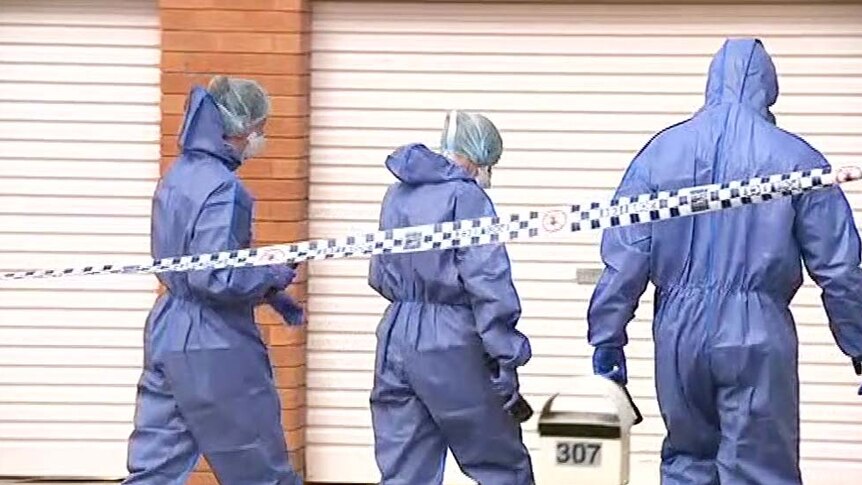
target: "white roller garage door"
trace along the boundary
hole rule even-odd
[[[311,233],[314,238],[375,229],[381,197],[392,178],[382,165],[387,154],[398,145],[417,140],[436,147],[446,109],[477,109],[490,115],[503,132],[506,150],[491,193],[501,212],[534,206],[563,204],[610,195],[632,156],[654,132],[687,116],[702,105],[707,64],[726,36],[758,35],[775,57],[783,93],[775,110],[780,125],[805,136],[837,165],[860,160],[862,127],[862,9],[858,6],[712,6],[493,4],[319,2],[313,9],[311,200]],[[366,286],[367,260],[317,262],[311,266],[308,395],[308,470],[310,481],[371,482],[378,478],[373,458],[368,399],[373,370],[374,330],[386,303]],[[592,287],[574,281],[579,268],[599,268],[598,232],[510,246],[517,286],[523,299],[522,329],[532,338],[535,358],[523,371],[522,387],[535,406],[556,391],[577,395],[589,393],[565,384],[570,375],[590,372],[584,317]],[[862,412],[856,392],[857,379],[831,339],[817,291],[809,282],[793,304],[801,343],[803,441],[801,449],[808,484],[857,483],[862,470]],[[663,426],[654,397],[650,317],[652,310],[649,293],[630,329],[630,387],[648,418],[633,437],[634,484],[655,482]],[[862,211],[862,190],[854,185],[849,196],[858,216]],[[537,437],[531,430],[526,439],[533,448]]]
[[[158,16],[155,0],[0,0],[0,269],[4,270],[121,260],[149,254],[149,199],[158,175],[159,145],[159,39]],[[155,280],[149,277],[108,277],[0,284],[0,476],[55,476],[116,477],[125,475],[125,450],[134,410],[135,387],[141,362],[141,329],[155,294]]]

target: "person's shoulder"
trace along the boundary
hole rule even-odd
[[[819,154],[820,152],[815,148],[805,139],[799,135],[783,128],[770,124],[770,125],[774,131],[774,135],[782,138],[782,144],[786,149],[808,154]]]
[[[485,190],[481,188],[477,182],[473,180],[459,179],[455,179],[446,182],[447,185],[452,188],[455,197],[461,198],[478,199],[476,200],[485,199],[490,200]]]
[[[461,209],[455,212],[466,213],[466,216],[473,217],[493,216],[496,215],[496,207],[487,192],[474,181],[470,180],[457,180],[450,183],[453,189],[454,206]]]
[[[180,156],[164,176],[162,180],[163,184],[193,200],[197,200],[202,203],[225,202],[236,202],[242,205],[251,205],[252,197],[235,172],[230,171],[221,161],[213,157]]]
[[[667,143],[677,143],[681,140],[691,139],[692,132],[696,130],[703,120],[698,117],[691,117],[670,125],[657,132],[647,143],[644,148],[649,148],[661,145]]]
[[[694,143],[696,139],[693,134],[701,120],[696,117],[692,117],[681,121],[668,126],[655,133],[643,146],[637,154],[634,160],[639,161],[643,161],[651,155],[659,153],[663,150],[670,147],[676,148],[682,143]]]
[[[405,185],[400,181],[395,181],[388,186],[384,194],[383,199],[383,204],[389,201],[400,192],[402,191]]]
[[[829,164],[822,153],[801,136],[770,123],[766,123],[766,130],[772,140],[770,144],[772,155],[775,159],[780,161],[784,169],[796,171],[823,168],[828,168]]]

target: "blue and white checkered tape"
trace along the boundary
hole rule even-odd
[[[504,216],[479,218],[400,228],[341,237],[206,254],[188,255],[156,260],[145,264],[119,264],[12,272],[0,275],[0,281],[108,274],[148,274],[297,263],[305,261],[353,257],[359,255],[392,254],[461,248],[533,238],[553,233],[586,231],[649,223],[766,202],[774,199],[802,194],[862,178],[862,170],[853,167],[833,173],[829,168],[786,173],[681,189],[548,209],[514,213]]]

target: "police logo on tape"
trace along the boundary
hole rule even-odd
[[[287,256],[285,252],[280,249],[276,248],[267,248],[262,251],[259,258],[263,261],[274,263],[279,263],[285,261]]]
[[[566,213],[560,210],[547,211],[543,217],[542,222],[543,228],[548,232],[558,232],[565,226],[567,219]]]

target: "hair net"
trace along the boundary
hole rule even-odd
[[[460,111],[449,112],[444,126],[441,144],[442,151],[456,153],[464,156],[477,165],[482,166],[491,166],[497,163],[503,151],[501,135],[493,123],[487,118],[479,114]]]
[[[215,76],[211,81],[208,87],[208,91],[216,101],[224,122],[225,134],[229,136],[241,136],[251,132],[253,126],[269,116],[270,108],[270,102],[267,94],[260,84],[251,80],[221,76]]]

